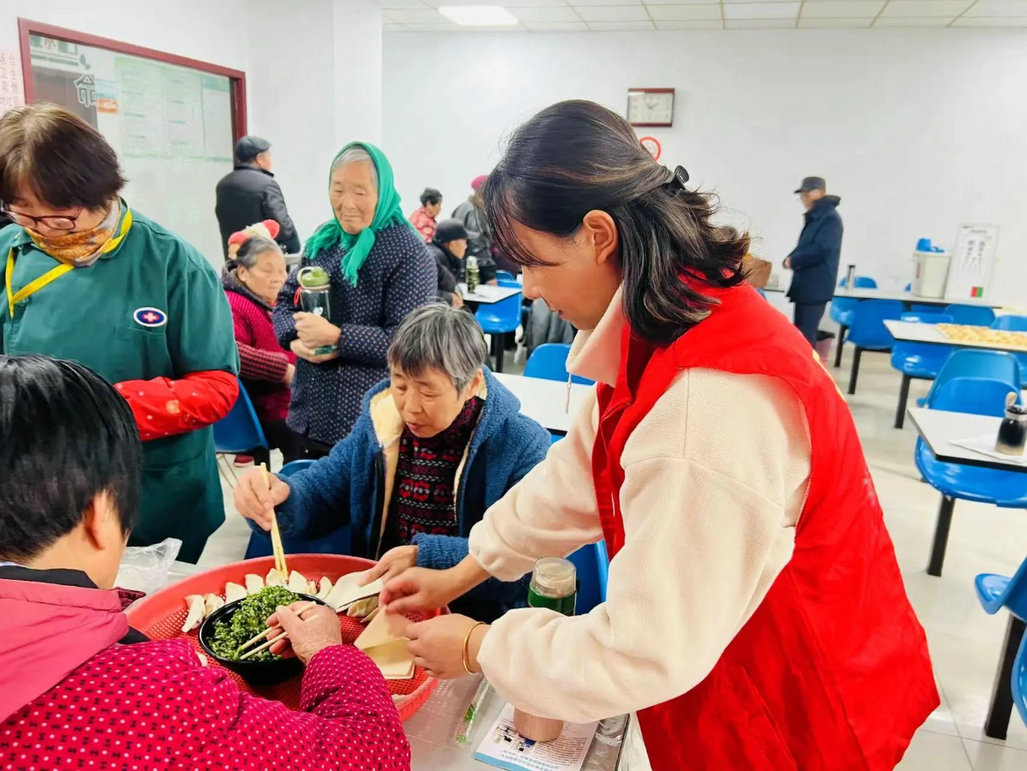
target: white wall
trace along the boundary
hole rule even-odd
[[[476,34],[386,33],[384,51],[384,136],[408,210],[425,184],[442,189],[447,214],[467,192],[470,178],[491,168],[509,131],[540,107],[564,98],[591,98],[623,113],[628,87],[676,87],[675,127],[647,131],[663,142],[663,164],[684,164],[695,182],[719,192],[731,220],[752,229],[756,252],[778,263],[793,246],[802,224],[801,207],[791,193],[804,175],[821,175],[842,199],[840,210],[846,225],[842,260],[898,289],[909,280],[909,257],[919,236],[950,246],[959,223],[977,221],[1001,226],[995,295],[1027,306],[1027,98],[1027,33],[1021,30],[932,30],[904,29],[662,33]]]
[[[305,238],[330,215],[326,180],[330,160],[343,143],[357,138],[381,141],[381,11],[368,0],[193,0],[141,4],[135,0],[0,0],[0,50],[19,51],[17,19],[21,17],[217,64],[246,72],[247,79],[248,131],[272,141],[275,172],[301,236]],[[214,189],[209,190],[209,207],[214,210]],[[218,263],[221,254],[207,256]]]

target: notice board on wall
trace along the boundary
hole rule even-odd
[[[216,181],[232,170],[234,141],[245,133],[245,75],[240,71],[19,19],[26,102],[32,103],[51,102],[70,110],[98,129],[117,152],[128,183],[123,195],[130,206],[193,244],[217,267],[223,262],[219,231],[214,211]]]

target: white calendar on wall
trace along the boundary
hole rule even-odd
[[[952,251],[951,264],[945,298],[955,300],[986,297],[995,265],[998,234],[998,227],[990,225],[961,225],[958,230],[955,247]]]

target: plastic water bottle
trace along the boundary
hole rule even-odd
[[[480,281],[478,262],[476,257],[469,255],[466,259],[466,281],[469,293],[474,293],[479,285]]]
[[[545,557],[536,562],[528,592],[528,604],[532,607],[549,609],[568,616],[574,615],[576,606],[577,584],[576,569],[573,563],[566,559],[553,557]],[[519,734],[527,739],[539,742],[551,741],[559,736],[563,729],[564,721],[540,717],[515,709],[514,716],[514,725]]]
[[[318,266],[307,266],[298,271],[297,278],[300,288],[299,297],[302,310],[323,317],[331,322],[330,305],[330,276],[324,269]],[[315,349],[316,354],[332,353],[334,346],[321,346]]]

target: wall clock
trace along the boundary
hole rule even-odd
[[[648,127],[669,127],[673,125],[673,116],[675,92],[674,88],[631,88],[628,92],[628,100],[627,117],[632,126]]]

